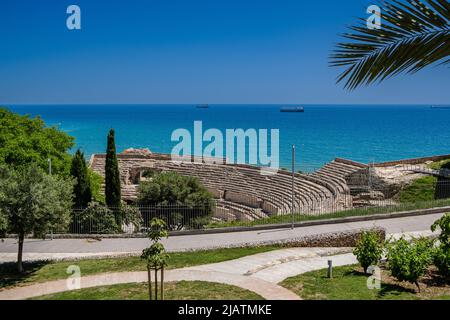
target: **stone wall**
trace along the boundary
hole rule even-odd
[[[415,158],[405,159],[393,161],[377,163],[373,164],[373,166],[378,167],[383,167],[396,165],[401,164],[419,164],[424,163],[428,161],[438,161],[448,159],[450,159],[450,154],[446,155],[441,155],[426,157]]]
[[[347,231],[328,233],[313,235],[305,236],[297,238],[293,238],[284,240],[270,241],[263,244],[272,245],[281,245],[287,247],[355,247],[360,238],[363,231],[373,231],[378,233],[383,241],[386,239],[386,231],[382,228],[375,227],[373,228]]]

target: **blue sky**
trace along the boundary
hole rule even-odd
[[[389,80],[382,84],[349,92],[334,83],[340,70],[328,67],[327,58],[340,33],[358,17],[364,16],[369,2],[364,0],[285,1],[221,0],[149,0],[145,1],[41,0],[1,1],[0,17],[0,104],[39,103],[303,103],[370,104],[387,103],[450,104],[450,68],[433,67],[412,76],[402,76]],[[82,30],[69,31],[66,27],[66,9],[72,3],[81,7]]]

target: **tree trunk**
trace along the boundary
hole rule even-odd
[[[161,270],[161,284],[160,282],[161,290],[161,300],[164,300],[164,267],[162,267]]]
[[[149,294],[149,300],[152,300],[152,290],[151,273],[151,269],[149,265],[147,267],[148,274],[148,278]]]
[[[155,300],[158,300],[158,287],[157,282],[158,284],[157,276],[157,272],[158,270],[156,264],[155,266]]]
[[[415,281],[415,283],[418,289],[418,293],[422,292],[421,291],[420,285],[419,285],[418,281]]]
[[[23,266],[22,259],[23,253],[24,235],[23,233],[19,233],[18,246],[17,266],[18,272],[21,273],[23,272]]]

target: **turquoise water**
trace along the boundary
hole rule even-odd
[[[192,131],[194,120],[203,121],[203,129],[216,128],[221,130],[238,128],[273,129],[280,129],[280,166],[290,168],[292,143],[297,146],[297,167],[304,170],[320,166],[336,157],[342,157],[364,162],[376,162],[439,154],[450,154],[450,109],[433,109],[428,106],[366,106],[305,105],[305,113],[279,113],[280,105],[212,105],[207,109],[199,109],[191,105],[14,105],[9,109],[22,114],[40,115],[49,124],[56,125],[76,138],[76,148],[80,148],[88,155],[104,152],[106,147],[106,136],[110,128],[116,129],[116,145],[119,152],[129,147],[140,148],[148,148],[155,152],[170,153],[176,143],[171,141],[172,131],[178,128],[185,128]]]

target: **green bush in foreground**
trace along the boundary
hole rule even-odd
[[[446,278],[450,278],[450,248],[446,247],[440,246],[433,251],[433,260],[434,264],[438,270],[440,275],[441,275]]]
[[[431,230],[434,232],[438,227],[442,230],[438,238],[440,243],[438,247],[434,250],[433,257],[434,263],[438,270],[441,275],[447,278],[450,278],[450,214],[447,213],[433,224]]]
[[[438,238],[440,242],[441,245],[449,247],[450,245],[450,213],[446,213],[446,214],[436,221],[434,223],[430,229],[434,232],[438,227],[442,230]]]
[[[363,268],[366,274],[369,266],[378,264],[382,256],[383,250],[383,241],[381,238],[379,233],[375,231],[363,231],[359,240],[353,252],[359,262]]]
[[[418,281],[425,273],[432,262],[432,241],[424,238],[420,239],[414,239],[410,242],[401,237],[400,239],[392,243],[387,246],[387,253],[388,267],[392,274],[397,280],[410,282],[415,284],[420,292],[420,287]]]

